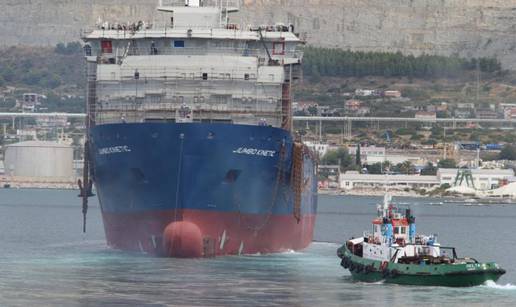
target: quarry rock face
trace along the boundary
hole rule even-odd
[[[241,12],[233,17],[233,22],[245,24],[269,24],[280,21],[286,24],[291,23],[310,45],[368,51],[400,51],[407,54],[439,54],[446,55],[457,54],[468,57],[491,56],[499,58],[505,68],[516,69],[516,0],[386,0],[382,1],[374,0],[242,0]],[[143,20],[156,23],[167,20],[163,14],[154,12],[158,0],[2,0],[0,4],[0,33],[1,45],[54,45],[59,42],[75,41],[79,39],[81,29],[105,20],[124,22]]]

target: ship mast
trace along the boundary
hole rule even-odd
[[[384,198],[383,204],[382,207],[382,217],[384,218],[388,218],[388,212],[390,203],[391,205],[392,199],[392,195],[388,193],[385,193]]]

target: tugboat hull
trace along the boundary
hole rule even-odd
[[[495,263],[484,263],[432,264],[404,264],[366,259],[352,254],[346,246],[342,246],[337,252],[338,256],[342,259],[341,264],[345,269],[349,269],[354,280],[365,282],[376,282],[384,280],[387,283],[406,285],[441,286],[454,287],[467,287],[481,285],[489,280],[496,281],[506,272]]]

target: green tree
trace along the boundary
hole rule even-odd
[[[438,162],[438,167],[441,168],[456,168],[457,166],[456,161],[452,159],[443,159]]]
[[[1,68],[0,73],[5,81],[8,82],[9,82],[13,81],[16,75],[13,68],[11,66],[7,65],[2,65],[2,70]]]
[[[401,163],[397,164],[395,169],[400,173],[409,175],[410,174],[415,174],[416,172],[415,166],[408,160]]]
[[[53,51],[58,54],[65,55],[77,54],[81,52],[82,50],[82,46],[80,42],[71,42],[66,44],[62,43],[58,43]]]
[[[366,167],[369,174],[382,174],[384,173],[384,169],[382,163],[378,162],[370,165],[368,165]]]
[[[324,165],[336,165],[338,164],[340,166],[341,170],[345,170],[349,169],[352,165],[352,158],[349,154],[347,148],[340,148],[336,150],[331,150],[329,151],[322,157],[321,162]]]
[[[306,47],[304,50],[304,71],[306,75],[313,77],[317,80],[322,76],[353,77],[372,76],[432,78],[439,77],[457,78],[463,75],[467,71],[471,71],[477,69],[477,63],[482,71],[491,73],[496,72],[501,70],[501,63],[495,58],[483,58],[468,60],[455,55],[449,56],[428,55],[424,54],[416,57],[412,55],[405,56],[400,52],[395,53],[381,52],[359,52],[347,50],[324,48]]]
[[[362,165],[361,160],[361,155],[360,144],[357,145],[355,160],[355,164],[358,166],[361,166]]]
[[[504,146],[499,155],[499,159],[504,160],[516,160],[516,145],[511,145],[509,144]]]
[[[413,132],[413,130],[406,128],[400,128],[396,130],[396,134],[399,135],[411,135]]]
[[[389,161],[384,161],[382,167],[383,165],[383,171],[384,173],[388,173],[392,170],[393,166],[391,162]]]
[[[423,145],[436,145],[437,143],[437,141],[435,139],[431,138],[429,138],[429,139],[422,142]]]

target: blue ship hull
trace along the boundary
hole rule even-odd
[[[202,256],[279,251],[304,248],[311,242],[317,207],[317,188],[316,165],[312,156],[305,148],[302,157],[301,201],[296,204],[296,190],[293,182],[294,154],[294,142],[289,132],[278,128],[258,126],[190,123],[126,123],[95,126],[92,130],[91,147],[94,179],[101,206],[108,243],[113,247],[128,250],[139,250],[153,254],[173,256]]]

